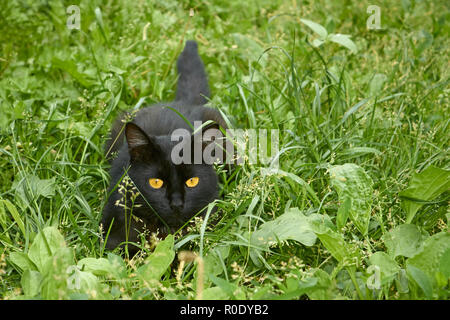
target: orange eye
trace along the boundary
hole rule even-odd
[[[197,186],[199,182],[199,178],[197,177],[193,177],[189,179],[185,182],[187,186],[191,188]]]
[[[163,185],[163,180],[156,178],[150,178],[149,181],[150,186],[155,189],[158,189],[162,187]]]

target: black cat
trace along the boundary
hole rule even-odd
[[[171,135],[174,130],[182,128],[192,133],[191,127],[178,113],[182,114],[191,124],[195,121],[205,122],[211,120],[218,126],[226,129],[225,122],[218,111],[204,106],[209,95],[208,82],[203,63],[197,52],[197,42],[188,41],[177,62],[179,77],[175,101],[168,103],[162,103],[141,109],[136,114],[132,122],[124,124],[126,116],[119,117],[113,126],[110,138],[106,145],[107,155],[117,154],[116,158],[112,160],[110,172],[111,180],[108,194],[111,193],[103,211],[102,224],[104,237],[110,229],[105,248],[114,249],[125,241],[137,242],[139,233],[145,229],[151,232],[159,231],[159,235],[163,237],[181,227],[195,215],[206,208],[218,195],[218,177],[213,167],[203,162],[199,164],[190,164],[185,162],[175,165],[171,157],[172,149],[178,142],[171,141]],[[128,250],[137,251],[137,247],[131,246]]]

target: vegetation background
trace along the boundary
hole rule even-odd
[[[449,1],[328,1],[324,0],[200,1],[13,0],[0,2],[0,295],[4,299],[209,299],[446,299],[450,298],[449,169]],[[280,129],[280,170],[272,170],[265,164],[238,167],[230,177],[219,167],[222,189],[218,216],[195,217],[186,235],[175,234],[160,242],[154,235],[135,259],[103,250],[98,223],[107,194],[108,166],[103,156],[103,145],[113,119],[119,112],[174,98],[176,83],[176,59],[187,39],[196,39],[209,76],[212,95],[210,105],[222,111],[232,127]],[[368,29],[369,4],[380,8],[380,29]],[[71,4],[80,8],[80,30],[66,27],[74,12],[66,12]]]

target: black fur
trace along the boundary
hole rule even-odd
[[[113,249],[125,241],[138,242],[138,233],[146,229],[152,232],[159,231],[162,236],[175,231],[204,208],[218,196],[218,178],[212,166],[205,164],[173,164],[170,157],[173,146],[177,143],[170,140],[170,136],[175,129],[182,128],[192,131],[188,124],[172,110],[164,107],[169,106],[177,110],[191,122],[213,120],[226,130],[225,123],[217,110],[203,106],[209,96],[209,89],[205,69],[197,50],[197,44],[193,41],[187,41],[185,48],[179,57],[177,65],[179,77],[175,101],[147,107],[138,111],[132,123],[125,124],[123,115],[114,123],[109,140],[106,145],[106,156],[117,153],[116,158],[112,160],[110,172],[111,180],[109,190],[110,196],[104,208],[101,224],[105,235],[111,226],[106,245],[106,249]],[[131,207],[133,189],[131,185],[139,191],[132,210],[133,214],[137,219],[130,219],[129,210],[125,211],[123,205],[126,200],[127,207]],[[160,190],[149,187],[148,178],[158,178],[164,180],[164,185]],[[184,182],[191,177],[199,177],[199,185],[189,189]],[[121,179],[127,174],[132,184],[123,189],[116,187],[125,181]],[[126,238],[126,229],[130,229]],[[131,247],[131,251],[136,251],[135,247]]]

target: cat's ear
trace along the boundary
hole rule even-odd
[[[140,127],[133,123],[127,123],[125,129],[125,134],[128,146],[129,153],[132,160],[144,160],[151,157],[152,153],[157,152],[158,148],[153,139],[148,136]]]
[[[200,133],[202,137],[201,144],[203,159],[204,163],[208,164],[212,164],[215,162],[223,163],[227,158],[227,153],[231,157],[232,150],[228,147],[233,146],[227,142],[226,135],[227,126],[219,111],[208,107],[204,107],[202,118],[203,123],[209,121],[212,122],[202,127],[201,131],[196,135],[197,139]]]
[[[204,127],[203,132],[204,130],[212,128],[220,130],[220,128],[226,130],[227,128],[226,122],[225,122],[220,113],[218,110],[206,107],[204,107],[204,109],[202,117],[202,121],[204,122],[209,121],[213,121],[213,123]]]

